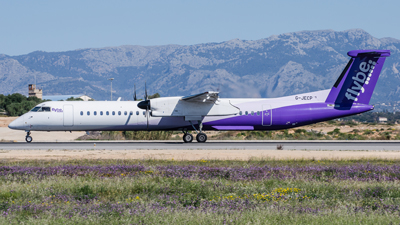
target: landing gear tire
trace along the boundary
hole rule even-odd
[[[189,143],[193,141],[193,136],[191,134],[188,133],[184,134],[183,139],[183,140],[185,143]]]
[[[25,140],[26,140],[27,143],[31,143],[33,139],[32,138],[31,136],[26,136]]]
[[[197,134],[196,138],[197,142],[202,143],[203,143],[207,141],[207,135],[204,133],[200,133],[198,134]]]

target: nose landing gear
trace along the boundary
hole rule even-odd
[[[31,132],[29,131],[27,131],[27,134],[25,139],[27,143],[28,143],[32,142],[33,138],[30,136]]]

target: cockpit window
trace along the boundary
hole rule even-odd
[[[36,106],[38,107],[34,107],[31,111],[32,112],[51,112],[51,107],[46,107]]]
[[[30,111],[32,112],[36,112],[40,109],[42,108],[40,107],[35,107]]]

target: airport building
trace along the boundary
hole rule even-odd
[[[34,84],[29,84],[28,88],[29,88],[28,94],[30,95],[27,97],[38,97],[36,98],[42,99],[42,89],[40,89],[36,88],[36,85]]]
[[[43,96],[43,99],[47,100],[56,101],[65,101],[70,98],[79,98],[83,100],[84,101],[93,101],[94,99],[86,95],[53,95],[51,96]]]
[[[388,121],[389,120],[385,117],[379,117],[378,119],[379,123],[387,123]]]
[[[36,88],[36,85],[34,84],[30,84],[28,85],[29,89],[29,96],[27,97],[36,97],[40,99],[42,99],[54,101],[65,101],[70,98],[79,98],[83,100],[84,101],[93,101],[94,99],[86,95],[81,94],[77,95],[53,95],[43,96],[43,90],[41,89]]]

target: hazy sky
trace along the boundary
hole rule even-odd
[[[15,55],[25,54],[38,50],[51,52],[73,50],[81,48],[102,47],[125,45],[155,45],[176,44],[185,45],[212,42],[221,42],[237,38],[247,40],[255,40],[284,33],[306,30],[312,30],[331,29],[339,31],[355,28],[361,28],[378,38],[389,37],[400,39],[400,0],[367,0],[359,1],[355,0],[315,1],[308,0],[278,1],[226,0],[177,1],[173,0],[107,1],[87,1],[79,0],[57,1],[53,0],[45,1],[0,0],[0,54]]]

